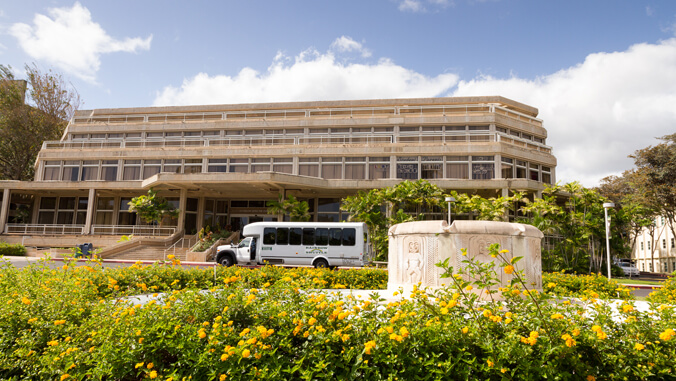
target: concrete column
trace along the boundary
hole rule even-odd
[[[31,219],[29,223],[36,224],[38,220],[39,212],[39,208],[41,201],[42,196],[35,196],[33,200],[32,213]]]
[[[178,227],[179,230],[185,231],[185,221],[187,202],[187,189],[181,189],[180,192],[179,206]]]
[[[94,221],[94,217],[96,200],[96,191],[93,187],[89,191],[88,199],[86,216],[85,221],[85,226],[82,234],[91,234],[93,221]]]
[[[504,197],[508,197],[509,195],[509,189],[505,188],[501,189],[501,196]]]
[[[204,227],[203,224],[204,217],[205,199],[204,197],[199,197],[198,200],[198,208],[197,217],[196,230],[199,231]]]
[[[4,232],[6,226],[8,215],[11,196],[11,189],[7,188],[3,190],[3,194],[2,203],[0,211],[0,234]]]

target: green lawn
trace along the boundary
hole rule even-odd
[[[651,285],[660,285],[664,282],[660,281],[648,280],[643,280],[635,278],[614,278],[618,283],[623,284],[630,284]]]

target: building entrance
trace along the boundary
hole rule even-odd
[[[232,228],[232,231],[241,231],[244,226],[250,223],[256,222],[271,221],[276,221],[277,217],[272,215],[231,215],[230,220],[230,224]]]

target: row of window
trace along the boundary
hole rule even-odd
[[[299,158],[295,164],[293,158],[248,158],[190,159],[123,160],[119,174],[120,160],[45,161],[42,180],[47,181],[91,181],[95,180],[114,181],[131,181],[145,179],[162,172],[175,173],[238,173],[273,172],[294,174],[294,166],[298,175],[331,179],[382,179],[393,178],[414,180],[423,179],[473,179],[482,180],[496,178],[495,156],[396,156],[394,168],[390,157],[325,157]],[[521,178],[548,183],[552,182],[551,167],[506,157],[502,157],[499,178]]]
[[[263,241],[263,245],[290,245],[319,246],[355,246],[356,240],[356,232],[354,228],[264,228]]]
[[[130,140],[153,139],[210,138],[240,136],[289,136],[322,134],[326,135],[377,134],[395,133],[397,129],[393,127],[333,127],[331,128],[301,128],[267,129],[254,128],[248,129],[205,130],[193,131],[163,131],[120,133],[69,134],[69,140],[78,141],[93,140],[97,141],[106,140]],[[397,131],[405,135],[417,134],[431,134],[456,133],[464,131],[490,131],[490,125],[456,125],[450,126],[441,125],[437,126],[400,126]],[[516,130],[496,126],[495,131],[543,144],[545,142],[544,138]]]
[[[676,243],[674,238],[670,238],[670,245],[671,249],[676,247]],[[662,248],[665,249],[667,248],[667,241],[665,237],[663,240],[662,238]],[[646,241],[646,245],[648,250],[651,250],[651,241],[647,240],[649,241]],[[640,250],[643,251],[644,249],[644,242],[640,242]]]

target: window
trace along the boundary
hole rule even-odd
[[[446,178],[453,179],[469,179],[469,164],[467,156],[448,156],[446,159]]]
[[[311,228],[303,228],[302,233],[302,244],[306,246],[311,246],[315,245],[315,229]]]
[[[675,242],[674,238],[671,238],[671,248],[674,248],[675,246]]]
[[[270,171],[271,166],[269,158],[252,158],[251,172],[266,172]]]
[[[662,239],[662,248],[666,249],[667,248],[666,239]]]
[[[263,237],[263,244],[266,245],[274,245],[276,241],[276,229],[274,228],[264,228]]]
[[[644,251],[644,243],[642,242],[640,242],[640,250],[643,251]]]
[[[293,159],[289,157],[290,158],[273,158],[273,162],[272,169],[275,172],[292,174],[293,172]]]
[[[539,181],[539,165],[530,163],[530,179],[535,181]]]
[[[356,230],[353,228],[344,228],[342,234],[342,245],[345,246],[354,246],[356,243]]]
[[[418,165],[418,156],[412,156],[410,157],[397,157],[396,178],[400,179],[419,180]]]
[[[526,173],[526,168],[527,164],[525,161],[517,160],[516,161],[516,178],[527,178]]]
[[[163,172],[176,173],[181,173],[181,159],[165,159],[164,161]]]
[[[65,161],[63,170],[62,179],[64,181],[78,181],[79,179],[80,165],[80,161]]]
[[[513,159],[504,157],[502,157],[501,162],[502,160],[501,167],[501,174],[503,179],[513,178]]]
[[[61,161],[46,161],[43,174],[43,181],[58,181],[59,179]]]
[[[342,179],[342,157],[323,157],[322,160],[322,178],[329,179]]]
[[[234,173],[248,173],[249,171],[249,166],[248,164],[249,160],[244,158],[238,158],[236,159],[230,159],[230,161],[229,172]]]
[[[55,213],[56,209],[56,197],[42,197],[40,201],[39,207],[38,218],[38,224],[54,224]]]
[[[345,157],[345,171],[344,178],[347,179],[358,179],[358,180],[366,178],[366,157]]]
[[[549,167],[542,166],[541,169],[541,174],[542,178],[541,180],[543,183],[550,184],[552,183],[551,176],[551,168]]]
[[[649,241],[647,241],[647,249],[650,250],[651,250],[651,242]]]
[[[141,160],[125,160],[123,170],[123,180],[127,181],[132,180],[140,180],[141,170]]]
[[[319,177],[319,158],[299,158],[299,175],[315,177]]]
[[[493,156],[472,156],[472,179],[493,179],[494,169]]]
[[[342,243],[342,229],[338,228],[330,228],[329,231],[329,245],[332,246],[340,246]]]
[[[443,158],[440,156],[421,156],[421,179],[438,179],[443,178]]]
[[[115,203],[115,197],[99,197],[97,200],[96,210],[95,223],[99,225],[113,225],[113,214]]]
[[[276,235],[277,235],[276,240],[276,244],[279,245],[287,245],[289,240],[289,229],[287,228],[277,228]]]
[[[84,160],[81,173],[80,181],[91,181],[98,180],[99,166],[99,160]]]
[[[376,179],[386,179],[390,177],[390,157],[370,157],[369,160],[369,179],[373,180]]]
[[[202,159],[185,159],[184,169],[184,173],[188,174],[191,173],[201,173],[202,171]]]
[[[143,165],[143,179],[146,179],[152,176],[161,172],[161,160],[144,160]]]
[[[303,229],[301,228],[290,228],[289,231],[289,244],[292,245],[300,245],[302,241],[303,233]]]
[[[131,197],[121,197],[120,200],[119,206],[118,225],[136,225],[137,219],[137,214],[129,211],[129,202],[131,202]]]
[[[209,159],[208,166],[208,172],[218,172],[223,173],[227,172],[227,159]]]
[[[328,229],[326,228],[319,228],[315,229],[315,245],[320,246],[327,246],[328,244]]]
[[[101,180],[108,181],[117,181],[118,161],[116,160],[103,160],[101,170]]]

